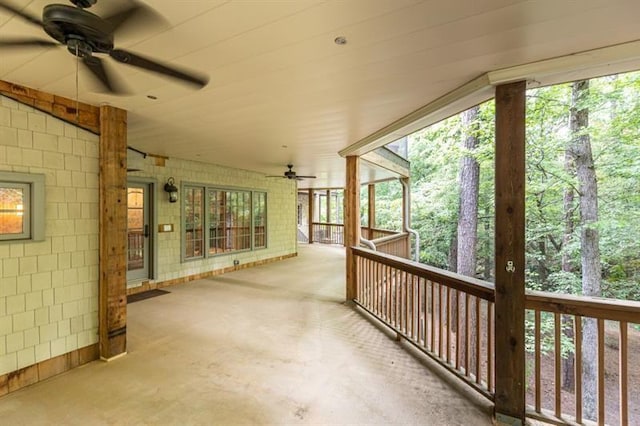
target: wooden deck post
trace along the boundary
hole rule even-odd
[[[374,229],[376,225],[376,221],[375,198],[375,184],[369,184],[368,187],[368,225],[367,223],[368,235],[365,237],[368,239],[372,239],[372,229]]]
[[[358,246],[360,239],[360,188],[359,165],[359,158],[356,156],[346,156],[346,176],[344,225],[346,256],[346,298],[348,301],[356,298],[357,292],[356,259],[352,252],[351,247]]]
[[[525,282],[524,270],[525,264],[525,99],[526,83],[522,81],[496,86],[495,201],[495,345],[496,384],[495,403],[496,425],[522,425],[525,421],[525,359],[524,332],[525,312],[524,308]]]
[[[331,190],[327,188],[326,193],[326,222],[328,223],[332,223],[331,218]]]
[[[100,113],[99,181],[100,197],[99,234],[99,342],[101,359],[109,359],[126,352],[126,267],[127,229],[127,178],[126,174],[127,142],[127,111],[109,106],[100,106]]]
[[[309,189],[308,192],[308,197],[309,201],[308,205],[309,209],[308,214],[308,228],[309,226],[308,235],[308,243],[311,244],[313,243],[313,220],[314,206],[314,202],[315,194],[314,189]]]

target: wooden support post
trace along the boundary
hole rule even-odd
[[[500,425],[522,425],[525,421],[525,348],[524,343],[525,303],[525,204],[525,99],[526,83],[522,81],[498,86],[495,98],[496,108],[495,187],[495,348],[496,379],[495,408],[496,423]]]
[[[126,259],[127,237],[127,178],[126,174],[127,142],[127,111],[109,106],[101,106],[100,111],[100,134],[99,161],[100,175],[99,184],[100,188],[99,241],[99,333],[100,355],[102,359],[109,359],[126,352]]]
[[[308,208],[309,206],[308,217],[308,224],[309,228],[308,233],[308,240],[309,244],[313,244],[313,220],[314,206],[314,202],[315,194],[313,189],[309,189],[308,192],[308,197],[309,201]]]
[[[368,235],[365,237],[368,239],[372,239],[372,229],[374,229],[376,225],[376,220],[375,197],[375,184],[369,184],[368,187],[368,225],[367,223]]]
[[[326,222],[328,223],[332,223],[331,218],[331,199],[330,201],[331,194],[331,190],[327,189],[326,192]]]
[[[402,206],[402,231],[407,232],[411,225],[410,222],[410,212],[411,208],[410,203],[410,181],[408,177],[403,177],[399,179],[401,179],[403,187],[402,195],[403,199]],[[406,240],[406,245],[405,247],[408,259],[412,259],[411,254],[411,237],[409,236]],[[405,190],[404,184],[406,184],[406,188]]]
[[[356,298],[357,294],[356,259],[352,252],[351,247],[358,246],[360,239],[360,189],[359,166],[359,158],[356,156],[346,156],[346,174],[345,207],[344,230],[345,236],[346,258],[346,298],[348,301]]]

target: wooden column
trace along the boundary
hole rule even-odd
[[[407,177],[401,177],[402,193],[402,231],[405,232],[410,228],[410,208],[411,210],[410,201],[410,179]],[[405,247],[408,259],[412,259],[411,254],[411,238],[410,236],[406,239],[406,243]],[[404,184],[406,184],[406,188],[405,190]]]
[[[353,300],[357,295],[356,278],[356,261],[355,257],[352,253],[351,247],[359,245],[360,237],[360,189],[359,166],[359,158],[356,156],[348,156],[346,159],[346,175],[344,229],[346,252],[346,300]]]
[[[327,218],[326,222],[328,223],[332,223],[331,220],[331,202],[330,198],[331,194],[331,190],[327,188],[326,193],[326,218]]]
[[[375,184],[368,184],[368,222],[367,226],[368,232],[367,239],[372,239],[372,229],[374,229],[376,225],[375,193]]]
[[[524,329],[525,315],[524,304],[525,274],[525,118],[525,97],[526,83],[522,81],[496,87],[495,201],[496,205],[495,214],[495,355],[496,377],[495,412],[497,424],[520,425],[525,423],[525,362]]]
[[[127,235],[127,178],[126,174],[127,140],[127,116],[126,111],[109,106],[101,106],[100,111],[100,135],[99,162],[100,172],[99,259],[99,341],[101,358],[108,359],[126,352],[126,257]]]
[[[308,198],[309,200],[308,205],[309,209],[308,214],[308,224],[309,228],[308,233],[309,233],[308,240],[309,244],[313,244],[313,223],[314,203],[315,193],[313,189],[309,189],[308,192]]]

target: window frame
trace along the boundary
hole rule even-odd
[[[193,182],[183,182],[181,184],[181,191],[184,195],[181,197],[180,227],[181,225],[181,262],[187,262],[194,261],[265,249],[268,248],[267,217],[267,209],[268,191],[263,189],[256,189],[205,184]],[[213,253],[210,252],[212,246],[210,237],[209,236],[212,223],[210,202],[213,197],[211,196],[212,192],[225,193],[235,192],[240,194],[244,193],[249,195],[249,218],[248,223],[250,228],[249,239],[249,247]],[[186,249],[186,215],[187,199],[186,195],[187,191],[195,189],[203,191],[203,200],[200,213],[202,220],[203,239],[202,256],[187,256]],[[256,236],[255,229],[254,204],[257,198],[255,194],[264,194],[264,246],[256,246],[255,241]]]
[[[23,204],[23,216],[26,226],[24,232],[17,234],[0,234],[0,243],[13,243],[45,240],[45,174],[24,173],[4,171],[0,171],[0,187],[19,187],[26,188],[28,193]]]

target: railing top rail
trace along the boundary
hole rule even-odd
[[[338,223],[334,223],[316,222],[312,222],[312,225],[320,225],[333,226],[337,226],[342,227],[345,225],[343,224]]]
[[[640,324],[640,302],[595,297],[561,294],[546,292],[527,290],[525,297],[525,305],[526,309],[536,310],[610,320],[631,322]]]
[[[409,260],[363,248],[351,247],[354,254],[412,274],[428,280],[436,282],[491,302],[495,301],[494,294],[494,286],[493,284],[440,269]]]
[[[405,238],[410,234],[401,232],[400,233],[389,235],[375,239],[371,240],[376,246],[386,243]]]
[[[382,233],[393,234],[395,234],[402,231],[389,230],[387,229],[375,228],[371,228],[371,231]],[[369,229],[370,228],[364,227],[365,228]]]

